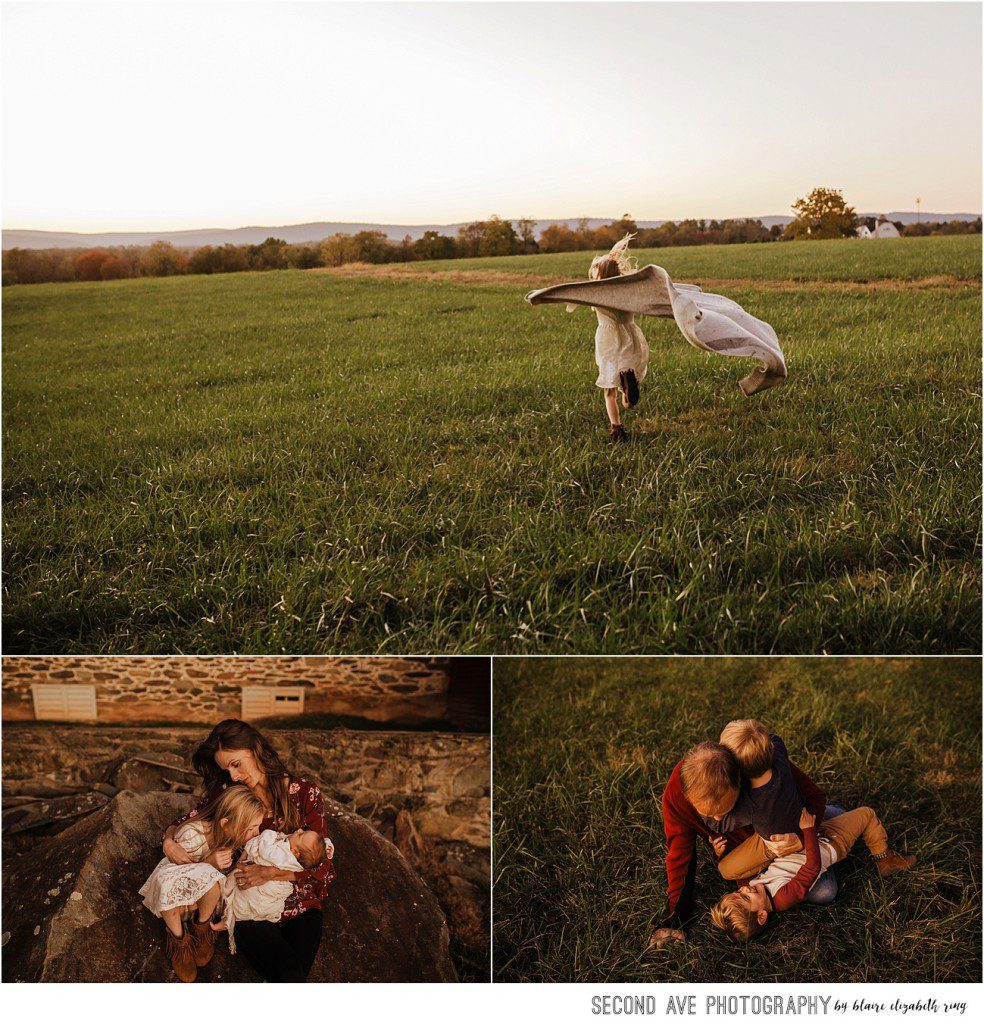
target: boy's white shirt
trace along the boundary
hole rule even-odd
[[[235,953],[234,928],[237,920],[263,920],[277,922],[281,919],[285,902],[293,890],[293,882],[285,880],[271,880],[245,890],[238,888],[233,872],[226,877],[223,889],[225,904],[223,919],[228,931],[231,951]],[[297,872],[304,871],[303,867],[291,852],[287,836],[272,830],[265,830],[244,845],[244,858],[256,864]]]
[[[801,851],[774,859],[765,869],[749,881],[750,885],[763,884],[773,896],[795,877],[806,862],[806,851]],[[818,842],[821,865],[819,877],[838,860],[837,851],[827,839],[818,836]]]

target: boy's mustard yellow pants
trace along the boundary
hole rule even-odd
[[[837,861],[844,859],[856,841],[862,837],[872,856],[877,857],[885,853],[889,846],[886,832],[875,812],[869,807],[860,807],[822,822],[818,829],[819,837],[828,840],[838,853]],[[782,847],[779,853],[773,854],[766,846],[762,837],[754,834],[718,862],[719,873],[725,878],[731,880],[741,880],[753,877],[766,867],[776,856],[783,856],[800,851],[802,846],[798,838]]]

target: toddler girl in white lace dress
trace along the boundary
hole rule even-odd
[[[225,789],[212,805],[183,824],[174,836],[175,841],[194,859],[191,863],[176,864],[166,857],[160,861],[139,891],[145,906],[165,923],[168,956],[180,981],[194,981],[198,968],[207,965],[214,951],[214,933],[209,923],[221,900],[227,871],[232,867],[235,852],[258,834],[265,812],[263,804],[245,786],[235,785]]]
[[[649,347],[643,332],[636,324],[632,313],[594,307],[598,322],[595,337],[595,355],[599,373],[595,384],[604,390],[605,404],[611,426],[611,440],[616,441],[627,440],[627,434],[621,423],[618,402],[619,393],[626,410],[639,402],[639,386],[646,376],[649,357]],[[600,280],[620,276],[635,269],[627,251],[630,240],[634,237],[631,233],[615,244],[608,254],[594,258],[589,271],[589,280]],[[568,305],[568,311],[576,310],[577,305]]]
[[[299,829],[289,835],[267,829],[246,843],[243,854],[243,860],[250,863],[294,872],[311,871],[333,854],[333,845],[315,831]],[[292,894],[293,882],[274,879],[244,890],[237,885],[234,876],[225,877],[223,888],[224,908],[222,923],[211,925],[215,931],[228,930],[231,951],[236,952],[234,933],[236,921],[245,920],[279,922],[283,914],[285,901]]]

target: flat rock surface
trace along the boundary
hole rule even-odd
[[[35,848],[4,859],[3,914],[3,981],[88,982],[176,981],[164,954],[163,923],[143,907],[137,891],[161,857],[160,840],[165,825],[192,806],[193,798],[185,794],[120,792],[99,809]],[[396,848],[363,819],[326,800],[329,835],[335,845],[336,877],[329,886],[324,907],[325,928],[322,943],[310,980],[321,982],[456,981],[450,956],[447,924],[437,901]],[[259,980],[242,957],[229,954],[225,938],[220,937],[213,962],[199,972],[199,981],[251,982]]]
[[[50,830],[56,832],[76,819],[96,811],[108,801],[108,797],[100,792],[92,791],[78,794],[33,800],[22,803],[10,809],[4,808],[2,819],[4,836],[10,836],[25,832]]]

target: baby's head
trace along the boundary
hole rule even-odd
[[[760,884],[744,884],[737,892],[729,893],[722,897],[710,912],[712,924],[725,932],[727,936],[737,942],[747,942],[761,933],[765,926],[772,908],[766,888]]]
[[[680,764],[680,780],[683,793],[700,816],[720,820],[732,810],[739,796],[740,772],[738,763],[733,753],[725,746],[711,742],[704,742],[694,747],[685,754]]]
[[[287,838],[292,853],[305,870],[313,870],[325,859],[326,847],[323,837],[316,832],[311,830],[298,829]]]
[[[720,743],[733,753],[744,776],[754,779],[761,776],[772,768],[774,751],[773,743],[768,731],[761,723],[752,719],[730,721],[725,727],[720,737]]]

